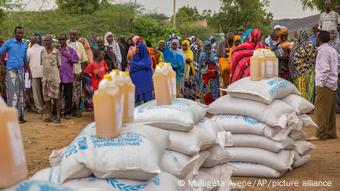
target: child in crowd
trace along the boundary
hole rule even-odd
[[[98,89],[99,83],[103,78],[103,77],[108,71],[108,67],[104,59],[104,57],[102,53],[99,49],[95,49],[97,50],[94,50],[94,59],[85,69],[84,74],[85,94],[85,107],[88,111],[93,109],[93,105],[92,101],[93,93]]]

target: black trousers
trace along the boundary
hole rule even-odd
[[[72,105],[73,89],[73,83],[61,83],[61,87],[60,85],[61,90],[63,90],[63,93],[65,100],[64,115],[71,115],[72,113]]]

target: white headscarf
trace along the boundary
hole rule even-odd
[[[104,37],[104,45],[108,47],[112,48],[113,51],[117,59],[118,64],[117,64],[120,70],[121,68],[122,57],[121,53],[118,43],[116,42],[114,36],[112,32],[107,32]],[[111,35],[113,38],[113,42],[111,44],[107,41],[107,37]]]

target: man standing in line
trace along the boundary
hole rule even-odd
[[[28,48],[27,54],[28,62],[30,69],[32,73],[32,87],[33,97],[35,108],[37,113],[40,114],[43,112],[43,104],[44,106],[42,95],[42,73],[41,54],[43,49],[44,51],[44,47],[39,45],[40,44],[39,40],[40,41],[38,37],[33,37],[31,41],[31,43],[32,47]]]
[[[63,115],[65,119],[70,119],[72,112],[72,96],[73,92],[74,72],[74,65],[78,63],[79,62],[79,58],[76,52],[73,48],[67,46],[66,42],[67,38],[67,34],[61,33],[58,38],[60,49],[59,47],[59,51],[61,56],[61,65],[59,71],[60,71],[60,75],[61,83],[60,88],[63,89],[63,95],[65,98],[65,104],[64,115]]]
[[[339,17],[338,13],[332,10],[332,5],[331,0],[325,0],[324,3],[325,12],[324,12],[320,14],[319,29],[326,31],[336,30],[337,31],[338,26],[340,23]]]
[[[23,27],[17,26],[14,31],[15,37],[5,42],[3,46],[0,49],[0,55],[6,52],[8,57],[6,64],[6,82],[7,102],[8,106],[15,107],[17,108],[20,123],[25,123],[26,121],[24,118],[24,79],[25,69],[29,73],[31,79],[31,73],[29,67],[27,63],[27,48],[26,44],[22,40],[24,32]]]
[[[336,128],[336,95],[338,75],[338,54],[334,48],[329,45],[330,37],[330,33],[326,31],[321,30],[318,34],[317,38],[318,52],[316,60],[316,75],[315,79],[316,87],[315,112],[316,120],[318,127],[315,137],[308,138],[312,141],[331,139],[337,139]]]
[[[47,49],[42,50],[41,57],[41,61],[43,69],[43,96],[46,103],[46,107],[48,111],[48,117],[43,121],[48,122],[52,122],[59,123],[61,122],[60,115],[61,108],[60,95],[60,78],[59,69],[61,65],[61,58],[60,53],[57,49],[53,47],[52,42],[52,37],[49,35],[44,38],[44,43]],[[56,118],[53,117],[52,101],[55,103],[57,112],[56,114]]]
[[[82,72],[86,66],[87,61],[88,63],[88,59],[86,53],[86,52],[82,44],[77,40],[78,36],[76,30],[71,30],[69,34],[71,38],[67,41],[67,45],[75,50],[77,54],[79,59],[78,63],[74,64],[73,70],[74,72],[73,96],[73,105],[74,111],[73,115],[76,117],[81,117],[80,106],[81,97],[82,89]]]

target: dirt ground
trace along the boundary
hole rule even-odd
[[[311,152],[312,158],[306,165],[297,169],[288,172],[279,179],[272,180],[268,179],[242,178],[233,178],[234,183],[243,184],[250,184],[255,186],[245,187],[245,190],[254,191],[270,190],[277,191],[334,191],[340,191],[340,143],[339,138],[335,140],[331,140],[319,142],[314,142],[316,149]],[[26,157],[30,174],[31,176],[38,171],[49,166],[49,162],[48,157],[53,149],[59,149],[66,146],[76,137],[80,130],[93,120],[92,113],[83,113],[83,118],[74,118],[70,120],[62,120],[62,124],[58,125],[42,123],[42,115],[27,113],[25,118],[29,121],[25,124],[21,125],[23,136],[24,145],[26,153]],[[314,135],[315,129],[313,128],[305,128],[306,134],[310,136]],[[321,186],[319,185],[314,186],[308,185],[309,181],[323,181]],[[337,117],[337,131],[339,137],[340,135],[340,114]],[[292,180],[295,184],[299,183],[299,187],[294,187]],[[273,188],[274,184],[282,186]]]

